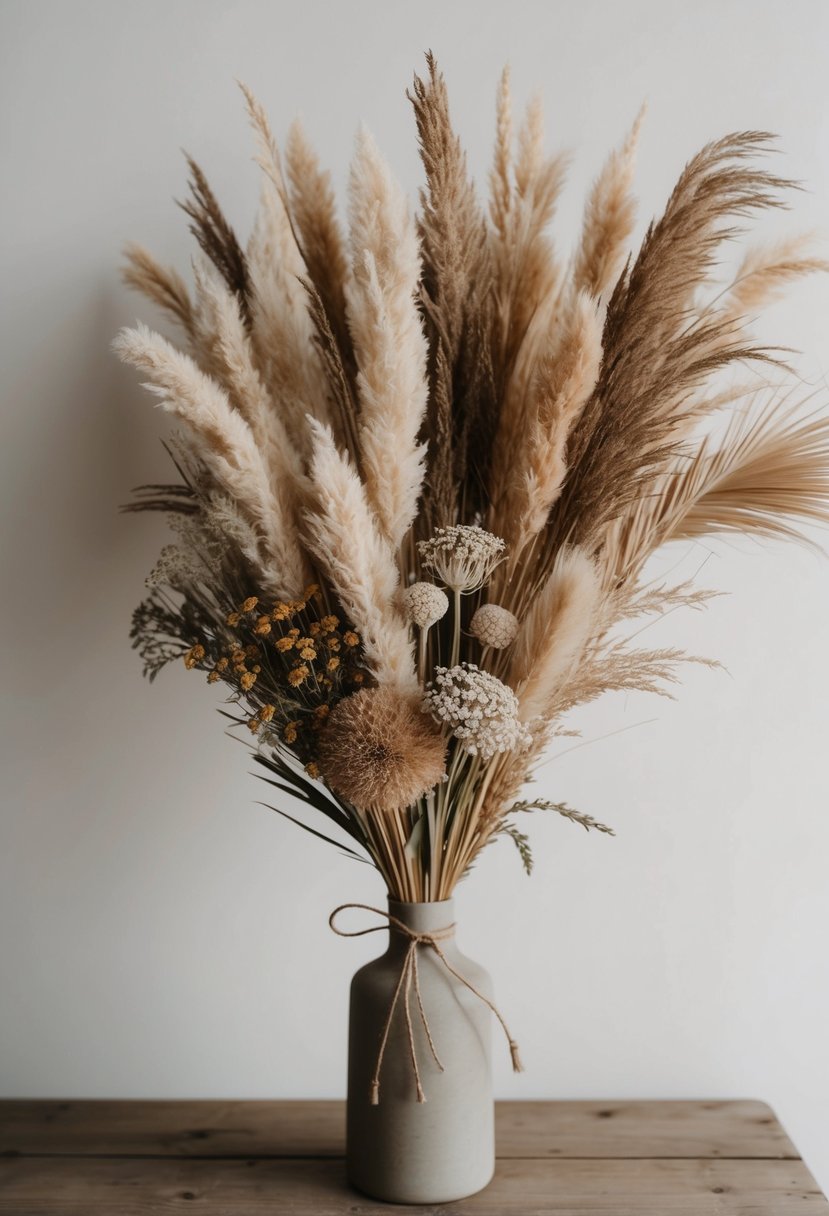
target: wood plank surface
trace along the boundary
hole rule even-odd
[[[0,1164],[0,1211],[18,1216],[143,1216],[153,1213],[186,1213],[190,1216],[254,1216],[266,1213],[284,1216],[380,1216],[391,1211],[425,1216],[454,1213],[462,1216],[565,1216],[570,1213],[624,1216],[727,1216],[786,1216],[829,1211],[803,1164],[798,1161],[726,1160],[500,1160],[493,1183],[480,1194],[454,1204],[407,1207],[377,1203],[346,1188],[342,1161],[329,1160],[135,1159],[9,1158]]]
[[[341,1101],[0,1101],[0,1153],[147,1156],[340,1157],[344,1152],[344,1107]],[[800,1157],[768,1106],[755,1101],[514,1102],[496,1103],[496,1139],[499,1158],[600,1157],[702,1158],[714,1157],[796,1158]]]
[[[147,1216],[151,1213],[214,1216],[377,1216],[391,1211],[424,1216],[564,1216],[568,1213],[625,1216],[785,1216],[795,1213],[829,1214],[828,1204],[769,1108],[756,1101],[504,1102],[496,1104],[498,1161],[495,1178],[486,1190],[459,1203],[413,1207],[381,1204],[348,1188],[343,1164],[344,1108],[343,1102],[121,1101],[0,1101],[0,1215],[7,1216]]]

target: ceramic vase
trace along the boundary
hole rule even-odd
[[[387,951],[355,973],[350,996],[347,1119],[347,1173],[352,1185],[373,1198],[396,1203],[443,1203],[473,1194],[487,1185],[494,1171],[494,1138],[491,1066],[491,1012],[485,1002],[451,972],[429,942],[415,944],[417,985],[404,973],[412,938],[390,922]],[[450,900],[428,903],[389,902],[389,914],[416,934],[434,934],[447,963],[482,995],[492,1000],[492,982],[484,969],[460,953],[454,931],[454,902]],[[376,1065],[386,1035],[379,1075]],[[418,1101],[418,1077],[423,1100]]]

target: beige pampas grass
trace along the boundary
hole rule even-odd
[[[496,369],[502,381],[503,400],[492,462],[490,495],[497,503],[503,494],[516,463],[516,446],[525,427],[527,400],[559,298],[563,269],[554,255],[548,230],[564,181],[567,163],[565,156],[546,157],[543,148],[543,114],[539,98],[532,99],[520,131],[513,170],[514,188],[512,204],[505,220],[505,230],[494,232],[491,246],[495,278]]]
[[[360,458],[368,497],[384,537],[394,549],[399,546],[415,515],[423,477],[425,447],[418,438],[426,406],[426,343],[415,301],[420,272],[417,239],[405,197],[380,156],[372,137],[364,130],[359,134],[350,179],[350,234],[353,273],[346,290],[349,322],[358,368]]]
[[[314,338],[314,327],[309,313],[307,293],[301,281],[305,271],[282,200],[269,181],[264,181],[256,223],[248,248],[248,259],[252,289],[252,343],[259,369],[272,397],[282,414],[297,446],[306,456],[310,442],[304,419],[308,413],[322,422],[329,418],[328,387]]]
[[[193,305],[185,282],[174,269],[162,266],[146,249],[135,243],[128,243],[123,250],[126,262],[122,277],[128,285],[141,292],[180,324],[188,335],[192,335],[193,323]]]
[[[493,518],[492,530],[504,536],[510,547],[506,574],[512,575],[518,566],[525,549],[545,527],[550,511],[560,493],[567,471],[566,453],[570,432],[595,387],[600,368],[602,322],[594,300],[586,292],[580,292],[576,298],[556,349],[545,357],[539,367],[534,388],[531,415],[526,424],[525,448],[518,454],[517,469]]]
[[[572,274],[574,290],[586,292],[595,299],[605,298],[616,283],[626,258],[636,216],[636,202],[632,192],[636,152],[645,111],[643,106],[621,148],[612,152],[591,190],[586,206],[581,241]]]
[[[204,374],[187,355],[177,351],[162,337],[141,324],[135,328],[122,330],[114,345],[119,357],[151,378],[146,387],[159,398],[162,406],[187,424],[195,438],[197,455],[211,471],[219,485],[237,502],[257,529],[262,541],[260,574],[271,591],[278,595],[295,595],[308,581],[307,568],[295,538],[291,520],[287,518],[269,483],[265,466],[249,426],[231,406],[224,391]]]
[[[594,560],[585,552],[575,547],[561,550],[548,579],[523,619],[515,644],[509,682],[518,695],[521,720],[527,722],[545,716],[550,702],[577,662],[592,636],[599,629],[602,585],[600,572]]]
[[[720,313],[724,322],[754,315],[786,291],[792,282],[806,275],[829,272],[829,262],[810,251],[815,239],[810,234],[803,234],[769,245],[757,246],[747,251],[742,260],[722,302]]]
[[[289,130],[285,151],[285,161],[290,207],[295,233],[309,277],[319,295],[342,350],[348,345],[345,309],[345,285],[348,274],[348,262],[344,239],[338,219],[330,172],[323,170],[299,120],[294,120]]]
[[[412,694],[417,688],[412,645],[407,625],[396,606],[399,580],[392,550],[380,532],[373,516],[363,484],[348,460],[337,448],[330,430],[318,424],[313,424],[313,452],[310,472],[314,504],[307,514],[305,531],[308,547],[315,555],[352,622],[361,635],[367,663],[381,683],[387,683],[402,694]]]
[[[320,737],[319,765],[323,775],[337,793],[360,810],[388,812],[409,806],[441,781],[445,772],[446,741],[429,717],[421,712],[417,699],[401,695],[387,686],[361,691],[339,702]]]
[[[490,840],[508,834],[529,869],[530,845],[510,815],[530,807],[519,793],[548,741],[573,732],[567,714],[607,691],[670,693],[688,656],[675,649],[638,647],[639,620],[705,604],[711,595],[687,582],[650,581],[646,561],[662,545],[720,535],[799,540],[829,520],[829,421],[813,400],[792,407],[791,369],[752,333],[757,313],[804,274],[828,269],[809,239],[795,237],[733,258],[730,246],[755,214],[784,206],[790,183],[768,170],[771,136],[744,130],[711,142],[688,161],[665,205],[633,251],[633,169],[642,115],[594,180],[570,259],[552,228],[567,159],[546,149],[540,100],[532,99],[514,137],[508,70],[499,86],[488,210],[479,200],[451,114],[447,84],[431,52],[408,92],[424,179],[414,212],[367,131],[358,136],[348,186],[347,240],[340,228],[332,184],[299,124],[289,129],[283,162],[263,106],[244,88],[263,180],[254,231],[243,248],[195,160],[184,207],[202,253],[191,286],[139,247],[129,247],[125,277],[183,328],[187,355],[142,327],[123,332],[116,346],[188,431],[169,448],[178,475],[172,484],[140,486],[130,509],[165,511],[177,535],[151,574],[149,595],[134,613],[132,637],[150,679],[174,659],[224,687],[274,784],[335,825],[340,848],[368,856],[397,900],[445,900]],[[577,824],[596,825],[592,816],[540,800]],[[738,265],[733,281],[722,286],[721,264]]]
[[[636,575],[651,552],[666,542],[732,533],[745,533],[769,539],[803,539],[803,526],[827,523],[829,420],[807,412],[802,405],[791,405],[785,397],[770,406],[755,395],[755,402],[734,415],[722,439],[706,438],[695,452],[654,483],[650,493],[635,504],[608,536],[605,558],[614,577],[630,579]]]

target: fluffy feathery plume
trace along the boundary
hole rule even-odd
[[[536,372],[539,353],[543,348],[561,289],[562,268],[556,258],[547,231],[563,184],[567,162],[565,156],[545,157],[543,147],[543,116],[539,98],[532,99],[519,134],[514,169],[515,187],[512,206],[507,215],[505,233],[493,233],[492,250],[495,278],[496,375],[503,397],[492,459],[490,497],[498,502],[515,466],[516,444],[525,426],[527,397]]]
[[[418,439],[427,401],[426,363],[427,346],[415,300],[420,274],[417,236],[404,193],[393,178],[368,131],[360,131],[350,177],[350,230],[353,274],[347,288],[348,314],[358,368],[361,465],[368,497],[383,534],[394,548],[398,548],[414,517],[423,479],[425,446]]]
[[[366,661],[380,682],[389,684],[404,694],[413,692],[417,686],[408,626],[396,607],[399,577],[393,552],[379,530],[369,504],[363,484],[347,457],[338,450],[330,430],[317,423],[312,423],[313,449],[310,474],[315,505],[307,514],[305,534],[308,547],[316,556],[353,624],[362,637]]]
[[[519,699],[521,720],[526,722],[545,717],[559,684],[565,680],[597,629],[602,583],[597,563],[581,549],[573,547],[561,550],[546,582],[522,620],[513,655],[509,680]]]
[[[713,268],[718,247],[729,234],[728,223],[755,210],[782,205],[778,191],[789,183],[747,163],[752,154],[765,149],[770,137],[762,132],[742,132],[712,143],[690,161],[674,189],[661,219],[649,227],[636,260],[619,280],[608,304],[603,337],[603,362],[597,386],[572,433],[568,453],[570,468],[566,484],[555,506],[547,538],[551,550],[565,542],[597,544],[603,528],[612,522],[674,455],[676,441],[686,434],[693,415],[687,406],[694,392],[716,371],[737,360],[768,358],[760,348],[724,332],[719,322],[688,323],[694,296]]]
[[[512,184],[511,177],[513,126],[510,80],[510,69],[508,65],[502,71],[496,99],[496,134],[492,167],[490,173],[490,216],[492,223],[502,240],[506,240],[509,217],[512,205]]]
[[[804,413],[802,406],[791,407],[785,400],[764,408],[757,403],[745,412],[735,414],[721,440],[704,439],[697,450],[656,482],[650,495],[636,502],[609,534],[604,556],[614,578],[632,579],[655,548],[672,540],[685,540],[726,533],[746,533],[773,539],[802,539],[802,526],[826,524],[829,489],[829,420]]]
[[[194,334],[202,362],[206,369],[225,389],[231,402],[249,425],[267,466],[274,494],[280,499],[282,511],[286,519],[293,518],[306,489],[305,479],[299,454],[279,412],[275,409],[255,364],[251,345],[236,298],[208,268],[196,266],[197,307]]]
[[[162,337],[141,324],[134,329],[123,329],[114,345],[119,357],[150,377],[147,388],[158,397],[163,408],[182,419],[193,433],[197,453],[220,487],[243,508],[262,539],[263,553],[258,564],[263,583],[276,595],[293,595],[309,581],[307,568],[295,539],[293,524],[286,518],[270,486],[266,469],[250,428],[240,414],[232,408],[225,392],[199,369],[191,358],[175,349]]]
[[[231,290],[237,296],[246,324],[250,324],[250,305],[251,285],[246,257],[233,230],[224,215],[200,167],[191,157],[187,157],[190,174],[190,198],[179,205],[192,220],[190,228],[203,252],[215,266]]]
[[[506,538],[509,550],[505,576],[514,573],[525,550],[545,526],[550,510],[558,498],[567,470],[566,456],[568,438],[572,428],[594,389],[600,368],[602,322],[595,301],[585,292],[579,292],[576,297],[558,344],[540,363],[534,388],[532,408],[516,470],[507,486],[503,497],[493,510],[492,527]]]
[[[781,205],[784,182],[757,163],[770,137],[743,131],[710,144],[691,160],[637,252],[625,260],[634,220],[632,172],[640,119],[592,185],[573,259],[559,259],[549,229],[564,175],[564,158],[545,153],[540,104],[533,100],[514,142],[508,72],[501,78],[488,216],[478,203],[437,63],[430,54],[410,93],[425,180],[415,218],[368,135],[360,135],[351,175],[348,246],[340,233],[331,184],[298,125],[291,129],[283,165],[264,110],[245,89],[264,180],[254,235],[243,252],[198,166],[191,163],[190,220],[211,267],[196,266],[194,291],[142,249],[130,249],[126,277],[183,327],[192,360],[142,329],[123,334],[118,346],[190,431],[188,446],[169,445],[180,482],[140,487],[130,509],[163,511],[172,517],[176,544],[165,549],[130,634],[149,677],[176,660],[231,689],[260,745],[256,760],[336,826],[342,848],[367,852],[396,899],[445,900],[489,839],[511,833],[528,865],[528,838],[508,821],[519,791],[550,738],[573,733],[562,716],[609,690],[668,694],[686,656],[672,649],[635,649],[633,621],[706,602],[707,592],[645,579],[647,556],[666,542],[722,533],[789,539],[829,520],[829,422],[806,401],[793,410],[779,386],[753,400],[757,385],[788,370],[749,333],[754,314],[792,280],[828,265],[799,239],[747,253],[729,285],[721,280],[724,246],[756,210]],[[549,806],[589,827],[593,819],[555,802]],[[738,376],[719,376],[735,361],[750,366]]]
[[[340,701],[331,712],[319,741],[319,767],[328,784],[342,797],[360,810],[389,812],[409,806],[439,783],[445,775],[446,743],[439,730],[420,710],[418,699],[401,695],[387,685],[361,691]]]
[[[122,275],[124,282],[142,293],[181,325],[188,335],[192,335],[193,323],[193,305],[186,283],[173,268],[162,266],[146,249],[135,243],[127,243],[124,252],[126,263]]]
[[[720,306],[719,315],[724,323],[753,315],[781,295],[793,281],[808,274],[829,272],[829,262],[810,251],[814,239],[808,234],[803,234],[769,245],[762,245],[749,249],[742,259]]]
[[[295,120],[290,127],[285,148],[285,163],[291,215],[308,275],[320,297],[342,351],[348,349],[345,296],[345,285],[348,273],[348,264],[343,237],[338,219],[330,172],[323,170],[299,120]]]
[[[573,290],[586,292],[595,299],[605,298],[613,287],[623,266],[636,217],[636,203],[632,191],[637,146],[644,113],[643,106],[622,146],[611,153],[588,196],[581,239],[572,274]]]
[[[324,422],[329,420],[329,389],[315,340],[315,329],[309,311],[308,293],[303,283],[309,272],[302,255],[288,208],[288,196],[277,147],[265,111],[249,89],[242,85],[250,120],[257,140],[258,152],[256,159],[264,175],[261,188],[259,208],[247,251],[252,297],[252,341],[261,373],[302,454],[308,456],[310,438],[304,423],[306,413]]]
[[[329,418],[329,389],[314,337],[314,327],[309,311],[308,295],[301,280],[305,270],[283,202],[269,180],[262,182],[259,211],[248,247],[248,261],[253,294],[252,305],[252,343],[258,367],[275,403],[285,419],[285,423],[303,455],[307,455],[310,441],[305,422],[307,413],[324,422]]]
[[[431,52],[427,57],[428,79],[415,76],[411,94],[427,186],[421,192],[421,212],[418,225],[422,249],[422,297],[431,346],[430,379],[432,389],[426,430],[430,441],[427,509],[436,523],[453,523],[460,499],[468,492],[467,477],[486,456],[487,432],[491,429],[490,404],[482,375],[487,338],[491,271],[485,220],[468,171],[465,153],[451,123],[447,87]]]

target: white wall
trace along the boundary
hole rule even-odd
[[[147,687],[126,641],[130,613],[164,533],[160,520],[117,516],[131,485],[166,477],[161,418],[107,347],[118,326],[150,311],[118,284],[119,245],[132,237],[186,268],[190,245],[171,196],[183,194],[182,145],[201,160],[240,229],[249,224],[257,178],[234,76],[252,84],[281,133],[298,110],[341,184],[356,123],[365,118],[410,189],[419,181],[411,117],[402,93],[427,46],[439,53],[476,176],[487,171],[496,75],[509,58],[519,96],[542,89],[552,138],[579,151],[561,221],[569,240],[589,178],[647,97],[640,179],[644,218],[659,207],[685,159],[711,136],[755,126],[781,133],[786,172],[807,183],[789,218],[763,222],[763,234],[827,223],[829,108],[826,86],[829,8],[822,0],[588,3],[212,2],[3,2],[0,8],[3,213],[2,673],[3,747],[0,1082],[4,1095],[329,1096],[343,1093],[347,978],[377,943],[334,939],[325,920],[338,901],[382,899],[379,882],[254,804],[265,795],[242,748],[224,739],[210,690],[179,668]],[[703,583],[730,591],[704,615],[676,614],[650,634],[726,661],[728,674],[691,669],[678,703],[617,698],[578,718],[590,741],[544,769],[537,787],[616,825],[618,838],[590,837],[562,820],[532,822],[538,872],[527,881],[507,843],[488,851],[459,895],[463,945],[495,973],[502,1006],[520,1041],[529,1071],[515,1078],[497,1051],[497,1087],[502,1096],[758,1096],[770,1101],[829,1190],[829,980],[827,973],[829,563],[802,550],[738,542],[673,554],[690,572],[708,556]],[[803,376],[827,398],[829,284],[809,283],[767,319],[765,336],[804,348]]]

